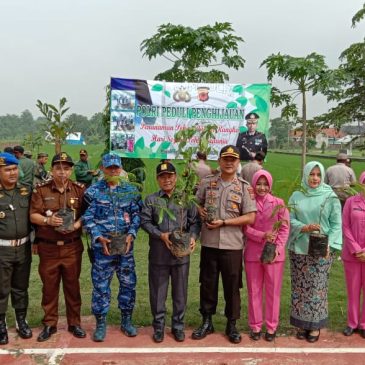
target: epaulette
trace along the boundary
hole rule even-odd
[[[77,181],[72,181],[72,185],[73,184],[81,188],[84,188],[85,186],[86,185],[82,183]]]
[[[241,176],[237,176],[237,179],[243,183],[249,185],[250,185],[250,183],[242,178]]]
[[[54,180],[52,179],[49,180],[40,182],[36,184],[35,188],[37,188],[45,186],[51,184],[51,182]]]

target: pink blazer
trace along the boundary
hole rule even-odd
[[[360,194],[347,198],[343,211],[342,221],[344,241],[342,253],[342,259],[346,261],[354,261],[359,262],[354,255],[357,252],[365,251],[365,198]]]
[[[244,257],[245,261],[260,261],[260,257],[265,243],[264,236],[265,233],[273,230],[273,224],[279,220],[283,220],[284,221],[278,232],[274,242],[278,247],[279,256],[276,258],[276,262],[285,260],[285,247],[289,234],[289,226],[290,222],[289,213],[285,207],[278,210],[274,217],[271,216],[276,206],[280,205],[284,206],[285,204],[282,199],[275,197],[270,194],[266,194],[263,206],[262,208],[257,205],[256,219],[253,225],[244,226],[243,231],[247,239],[246,242],[244,252]]]

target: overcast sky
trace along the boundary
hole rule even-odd
[[[266,70],[258,68],[262,61],[271,54],[279,52],[293,56],[305,56],[314,51],[325,56],[328,66],[332,68],[337,66],[340,53],[351,44],[363,40],[365,32],[365,21],[355,28],[351,28],[351,18],[362,6],[364,0],[268,0],[255,1],[237,0],[70,0],[0,0],[0,115],[16,113],[29,109],[35,117],[40,116],[35,106],[36,99],[55,104],[63,95],[67,98],[72,112],[83,114],[89,117],[103,108],[105,101],[105,86],[112,77],[153,79],[156,74],[168,68],[168,64],[161,59],[150,61],[142,57],[139,47],[141,42],[155,33],[159,25],[169,22],[194,27],[226,21],[231,22],[236,33],[245,40],[240,49],[240,54],[247,60],[244,70],[230,73],[230,83],[266,83]],[[309,117],[327,111],[327,105],[323,96],[310,100],[308,108]]]

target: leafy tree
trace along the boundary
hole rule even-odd
[[[269,133],[271,137],[272,136],[276,137],[276,144],[280,149],[285,143],[289,146],[288,137],[288,133],[292,130],[294,126],[293,122],[287,119],[283,118],[276,118],[271,120],[271,124]]]
[[[238,49],[239,43],[245,41],[240,37],[235,35],[231,23],[226,22],[220,23],[216,22],[213,26],[207,25],[195,29],[181,25],[165,24],[159,26],[157,33],[150,38],[143,40],[140,48],[143,53],[150,60],[160,55],[172,63],[172,67],[156,76],[154,79],[179,82],[223,82],[229,79],[228,74],[216,67],[223,66],[237,70],[244,67],[245,60],[238,53]]]
[[[307,140],[307,93],[314,95],[319,92],[323,93],[331,87],[335,88],[337,85],[335,75],[330,71],[325,63],[324,56],[312,53],[305,57],[296,57],[278,54],[269,56],[263,61],[260,67],[265,66],[268,73],[268,80],[272,81],[276,75],[287,81],[293,88],[285,91],[281,91],[276,88],[272,88],[272,95],[271,102],[276,106],[284,105],[282,112],[282,118],[297,118],[297,121],[302,123],[303,136],[302,151],[302,169],[306,162]],[[300,120],[298,117],[298,107],[295,100],[300,95],[302,109]]]
[[[37,151],[38,154],[40,149],[44,142],[44,138],[42,134],[38,132],[31,132],[25,137],[23,141],[23,145],[30,149],[33,153],[36,149]]]
[[[335,72],[338,79],[341,84],[341,89],[329,90],[326,94],[329,100],[337,102],[338,105],[325,114],[319,117],[327,124],[331,124],[335,126],[339,129],[342,125],[351,121],[356,121],[360,122],[365,120],[365,41],[353,44],[342,52],[339,58],[341,63],[339,67]],[[365,15],[365,3],[362,8],[357,12],[352,19],[352,26],[354,27],[362,20]]]
[[[66,121],[61,119],[64,114],[70,109],[65,107],[66,101],[68,100],[64,97],[60,99],[58,110],[54,105],[45,103],[37,99],[37,107],[47,120],[47,123],[44,124],[44,130],[50,133],[55,144],[55,153],[57,154],[61,152],[61,148],[68,134],[72,133],[73,125],[71,121]]]

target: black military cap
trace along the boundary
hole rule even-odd
[[[239,155],[239,150],[236,146],[232,145],[228,145],[224,147],[220,150],[220,154],[219,157],[234,157],[238,159],[239,159],[240,153]]]
[[[48,157],[48,154],[44,152],[40,152],[39,154],[38,152],[37,158]]]
[[[54,164],[62,162],[66,163],[72,166],[74,165],[73,161],[72,160],[71,156],[70,156],[65,152],[61,152],[53,157],[51,164],[52,168],[54,165]]]
[[[253,112],[254,113],[250,113],[245,116],[245,119],[248,120],[255,119],[259,119],[259,115],[258,114]]]
[[[81,155],[88,155],[87,151],[85,149],[81,149],[79,153]]]
[[[160,163],[156,168],[156,175],[158,176],[164,173],[174,174],[176,173],[176,169],[175,169],[174,165],[168,162],[162,162],[164,163]]]

